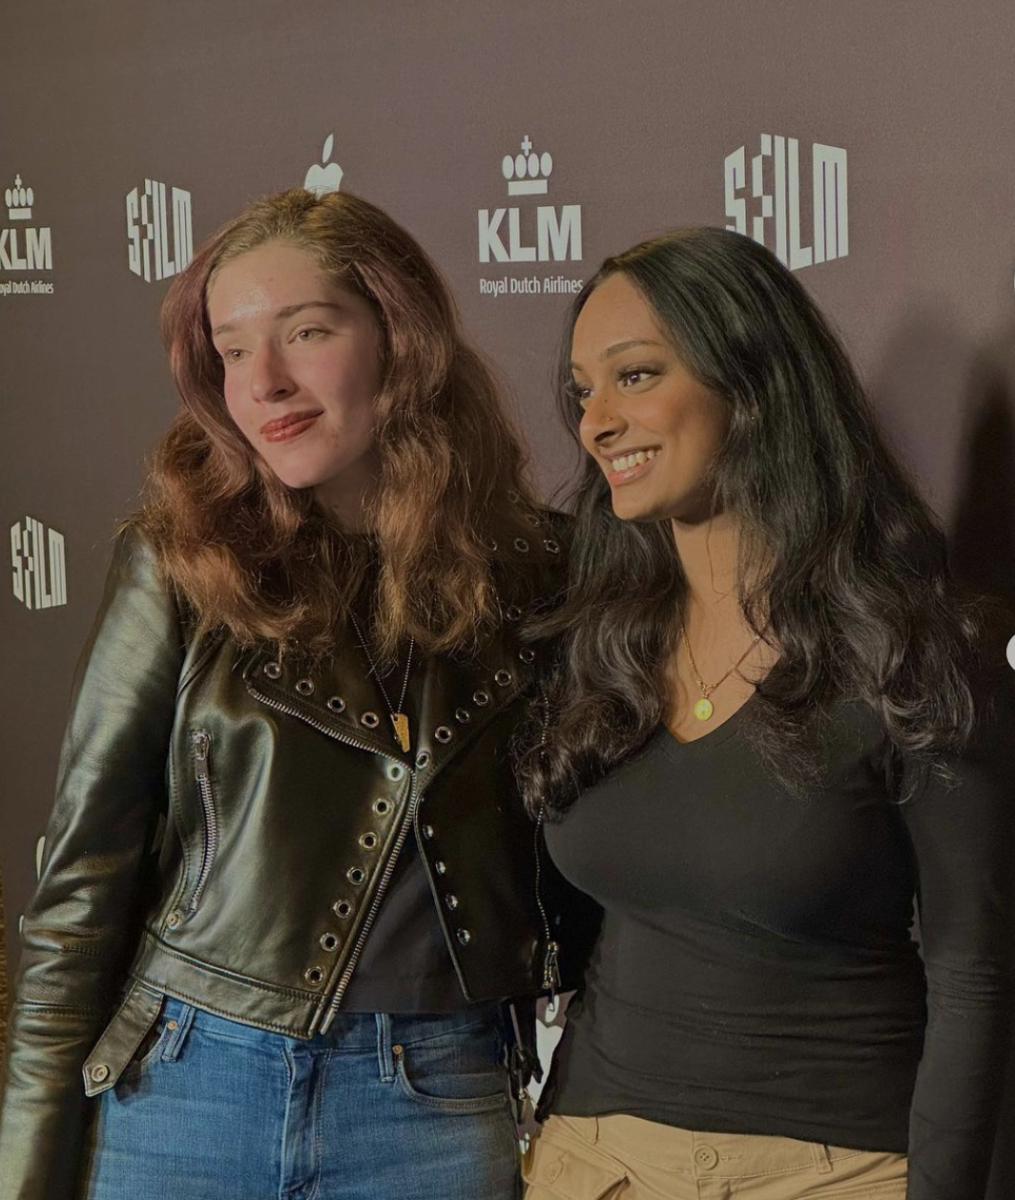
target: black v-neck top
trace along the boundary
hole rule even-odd
[[[818,735],[824,784],[805,797],[791,795],[765,768],[741,732],[752,702],[700,740],[682,744],[661,728],[634,759],[584,794],[562,821],[546,828],[547,848],[564,876],[603,905],[605,917],[580,1004],[573,1008],[559,1055],[553,1111],[574,1115],[624,1113],[693,1130],[778,1135],[852,1148],[910,1153],[909,1200],[982,1200],[1010,1031],[1010,966],[1015,788],[1015,711],[1007,688],[993,719],[983,719],[968,751],[951,763],[951,785],[924,771],[912,800],[895,803],[888,742],[874,715],[862,704],[842,702],[830,709]],[[910,931],[918,895],[923,958]]]

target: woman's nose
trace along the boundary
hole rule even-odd
[[[255,354],[250,379],[251,394],[255,400],[267,402],[277,401],[291,395],[295,386],[285,366],[284,357],[271,347],[264,347]]]
[[[624,430],[625,423],[622,412],[606,395],[592,396],[586,405],[581,422],[581,434],[583,442],[588,446],[598,446],[606,444]]]

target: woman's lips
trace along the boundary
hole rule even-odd
[[[606,474],[608,482],[612,487],[619,487],[641,478],[652,466],[655,460],[654,456],[641,463],[637,463],[620,470],[608,470]]]
[[[275,443],[294,439],[304,432],[317,420],[321,413],[317,411],[288,414],[267,423],[261,427],[260,433],[267,441]]]

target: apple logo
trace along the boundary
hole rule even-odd
[[[331,192],[335,192],[339,190],[343,175],[343,171],[339,164],[332,162],[328,162],[331,156],[334,138],[330,133],[323,146],[322,163],[313,165],[307,172],[304,182],[304,187],[319,196]]]

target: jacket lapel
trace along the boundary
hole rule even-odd
[[[298,719],[346,745],[384,756],[419,769],[427,783],[526,689],[532,687],[535,671],[535,652],[518,644],[514,624],[504,623],[475,659],[460,660],[447,656],[428,658],[425,663],[422,697],[409,753],[402,752],[394,736],[390,716],[371,679],[358,647],[344,640],[332,661],[309,669],[290,658],[279,659],[264,649],[251,652],[242,670],[247,691],[264,706]]]

